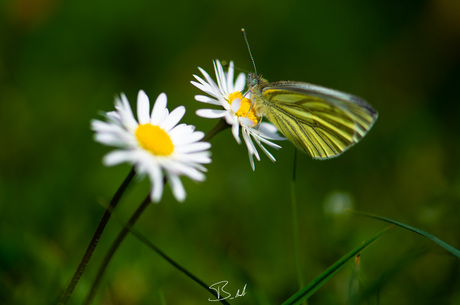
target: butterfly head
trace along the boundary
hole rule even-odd
[[[252,95],[257,97],[261,97],[262,92],[261,94],[262,89],[268,85],[268,82],[260,76],[253,72],[248,73],[247,84],[248,89],[252,94]]]
[[[247,84],[249,88],[257,87],[258,86],[260,82],[260,78],[256,73],[250,72],[248,75]]]

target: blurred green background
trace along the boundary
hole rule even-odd
[[[302,271],[306,282],[386,225],[375,220],[357,216],[334,215],[326,207],[345,201],[358,210],[385,216],[421,228],[460,248],[460,143],[458,119],[460,112],[460,6],[459,0],[408,1],[318,0],[252,1],[108,1],[8,0],[0,2],[0,124],[2,132],[0,154],[0,304],[53,304],[68,283],[83,254],[106,205],[130,169],[128,165],[106,168],[100,160],[110,149],[94,142],[88,122],[113,108],[113,96],[125,91],[133,106],[139,89],[145,90],[152,100],[161,92],[167,92],[170,109],[183,104],[187,109],[184,121],[206,132],[217,122],[196,117],[194,111],[203,107],[192,97],[200,92],[189,83],[199,66],[212,73],[212,59],[233,60],[241,73],[253,70],[240,29],[245,26],[259,72],[267,80],[301,80],[352,93],[369,101],[380,112],[379,120],[363,141],[338,158],[320,162],[299,153],[296,180]],[[213,163],[208,166],[207,181],[198,184],[184,179],[188,197],[185,203],[176,203],[167,187],[162,203],[150,206],[135,228],[209,285],[227,279],[230,293],[248,284],[245,297],[233,300],[231,304],[280,304],[298,289],[292,228],[291,189],[294,147],[285,141],[281,150],[273,152],[278,161],[272,164],[264,155],[252,173],[244,145],[237,145],[228,129],[212,140]],[[359,282],[359,293],[370,294],[363,304],[460,304],[460,261],[428,240],[402,229],[393,229],[362,253],[359,264],[351,263],[315,294],[308,304],[349,304],[350,287]],[[112,260],[94,304],[159,304],[162,298],[169,304],[208,304],[208,293],[130,235]],[[144,180],[131,186],[105,231],[93,257],[69,304],[82,304],[104,254],[125,222],[148,192],[148,182]]]

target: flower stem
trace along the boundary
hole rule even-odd
[[[218,123],[206,134],[202,140],[203,141],[208,141],[215,136],[215,135],[224,130],[231,127],[231,125],[227,124],[224,118],[220,119]]]
[[[99,269],[90,291],[89,295],[87,297],[84,303],[86,305],[90,304],[95,294],[97,288],[102,278],[103,274],[115,252],[118,248],[126,236],[130,231],[131,228],[136,222],[146,208],[151,202],[150,193],[142,202],[136,210],[129,220],[127,224],[121,231],[111,246],[104,259]]]
[[[295,190],[296,173],[297,161],[297,151],[296,147],[294,152],[293,167],[293,173],[291,187],[291,200],[293,231],[294,252],[296,265],[297,277],[298,284],[300,289],[304,287],[304,281],[302,273],[300,246],[299,229],[298,217],[297,206],[297,200]],[[305,305],[308,304],[306,300],[302,303]]]
[[[90,291],[83,305],[89,305],[92,301],[95,295],[96,290],[109,263],[115,252],[118,248],[137,220],[145,209],[150,203],[150,195],[147,196],[138,208],[131,217],[126,225],[119,234],[106,255],[103,262],[99,269]],[[214,137],[218,133],[230,127],[223,118],[216,125],[216,126],[207,133],[201,141],[207,141]],[[163,185],[167,183],[166,176],[163,181]]]
[[[111,213],[115,208],[121,198],[122,195],[135,175],[135,171],[134,166],[116,192],[113,197],[110,203],[102,217],[92,238],[81,261],[64,293],[61,296],[58,303],[59,305],[63,305],[67,304],[74,290],[86,267],[89,262],[109,219],[110,219]]]

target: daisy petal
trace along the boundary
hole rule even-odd
[[[225,116],[227,112],[228,111],[223,110],[211,109],[200,109],[196,111],[196,115],[206,118],[221,118]]]
[[[123,124],[130,130],[134,130],[137,126],[138,124],[133,115],[129,102],[126,97],[126,95],[122,93],[120,97],[121,97],[121,99],[117,99],[116,107],[120,116],[121,121],[123,121]]]
[[[240,138],[239,137],[239,124],[233,124],[232,129],[232,133],[234,137],[238,144],[242,143],[241,142]]]
[[[179,106],[172,111],[167,118],[160,126],[161,127],[167,132],[168,132],[174,127],[178,124],[178,123],[183,117],[186,111],[184,106]]]
[[[148,97],[143,90],[140,90],[138,94],[137,101],[137,115],[139,123],[140,124],[145,124],[149,123],[150,119],[149,113],[150,103]]]
[[[120,150],[116,150],[109,153],[104,156],[103,161],[104,165],[109,166],[111,166],[126,162],[131,162],[133,158],[134,154],[130,151]]]
[[[239,99],[234,99],[231,105],[231,110],[233,113],[237,113],[241,106],[241,100]]]
[[[242,73],[240,73],[237,78],[235,83],[234,90],[235,91],[243,92],[241,91],[243,91],[245,86],[246,86],[246,74]]]
[[[211,147],[211,144],[207,142],[197,142],[193,143],[179,147],[176,148],[176,151],[179,152],[186,153],[197,152],[207,150]]]
[[[163,179],[160,167],[155,164],[151,163],[149,167],[149,175],[151,180],[152,186],[151,194],[151,198],[153,202],[159,202],[162,196],[164,184],[163,186]]]
[[[201,109],[195,112],[199,116],[207,118],[225,118],[226,123],[232,127],[232,134],[238,144],[241,144],[240,133],[240,129],[248,151],[251,166],[254,170],[254,156],[257,160],[261,160],[259,154],[253,140],[273,162],[275,159],[262,144],[263,143],[275,148],[281,147],[270,140],[285,140],[279,135],[275,126],[267,123],[256,123],[263,118],[262,107],[252,107],[255,105],[248,105],[248,101],[252,103],[255,101],[250,91],[244,92],[246,85],[246,73],[239,73],[235,81],[235,66],[233,61],[230,61],[227,71],[225,71],[220,61],[216,59],[213,63],[216,82],[211,78],[207,72],[200,68],[199,69],[205,79],[195,75],[192,76],[197,80],[191,83],[207,95],[196,95],[195,100],[203,103],[223,106],[223,110],[209,109]]]
[[[237,90],[234,90],[233,80],[234,76],[234,65],[233,61],[230,61],[228,70],[227,79],[227,87],[229,91],[229,92],[233,92]]]
[[[166,94],[162,93],[161,93],[156,100],[151,113],[150,123],[153,125],[159,125],[162,119],[164,118],[165,110],[167,111],[166,107],[167,105],[167,99]]]
[[[203,95],[196,95],[195,98],[195,100],[201,102],[216,105],[221,105],[220,101],[214,99]]]
[[[164,187],[164,175],[170,177],[172,190],[176,199],[182,202],[185,198],[185,190],[178,176],[186,176],[193,180],[204,181],[206,169],[203,165],[211,162],[209,149],[211,144],[199,141],[205,136],[203,132],[195,131],[195,125],[179,124],[185,113],[185,106],[179,106],[170,113],[166,107],[167,103],[166,94],[161,93],[155,101],[150,117],[149,112],[149,100],[145,92],[141,90],[138,95],[137,104],[137,115],[139,123],[135,120],[129,102],[124,94],[117,98],[115,104],[116,111],[105,113],[106,121],[91,120],[91,129],[95,131],[94,139],[101,143],[119,148],[104,156],[103,161],[105,165],[110,166],[126,162],[134,165],[138,177],[149,177],[151,184],[150,198],[155,202],[160,202]],[[147,125],[140,130],[139,125]]]
[[[185,136],[175,135],[180,132],[179,131],[175,131],[179,129],[177,127],[170,131],[170,132],[171,137],[176,146],[177,145],[182,145],[194,142],[201,140],[204,136],[204,132],[194,132]]]
[[[248,152],[256,157],[257,160],[260,161],[260,157],[256,148],[253,143],[251,138],[246,132],[242,132],[242,135],[245,143],[248,149]]]
[[[172,191],[175,197],[179,202],[183,202],[184,201],[186,197],[186,193],[182,183],[180,179],[177,175],[171,174],[169,174],[168,177],[169,178]]]

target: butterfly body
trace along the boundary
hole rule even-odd
[[[325,159],[338,156],[361,139],[372,126],[378,117],[378,113],[364,100],[353,95],[324,87],[303,82],[287,81],[269,82],[250,72],[248,79],[248,86],[251,93],[255,109],[262,115],[266,117],[279,129],[282,134],[296,146],[316,159]]]

